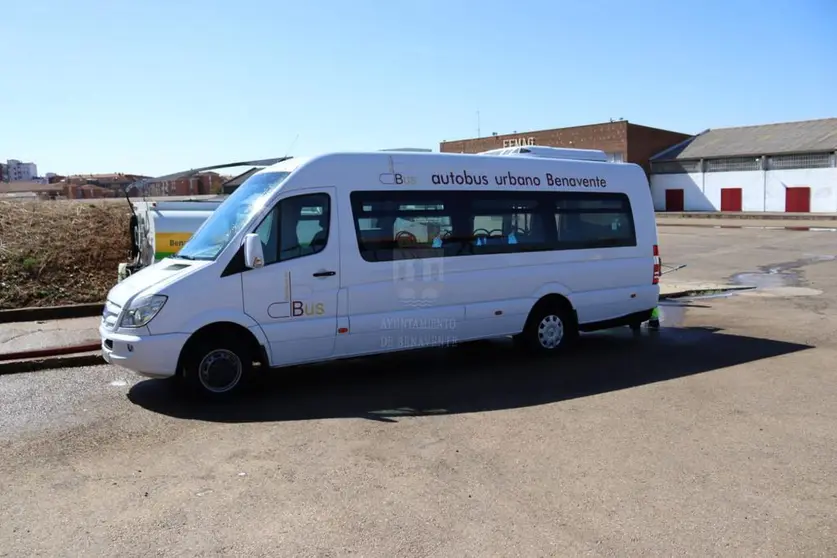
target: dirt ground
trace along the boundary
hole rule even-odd
[[[834,379],[837,346],[837,233],[662,227],[661,248],[668,263],[686,263],[682,280],[755,283],[761,288],[733,296],[663,306],[663,329],[635,336],[627,329],[583,336],[577,349],[559,360],[527,360],[502,341],[297,369],[267,381],[259,392],[230,405],[201,405],[176,399],[167,382],[142,379],[110,366],[0,376],[0,556],[432,556],[837,556],[837,384]]]
[[[46,306],[102,301],[117,279],[117,265],[129,258],[130,240],[128,235],[130,212],[127,202],[119,203],[99,201],[82,202],[76,201],[0,201],[0,309]]]

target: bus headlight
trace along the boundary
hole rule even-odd
[[[120,327],[129,328],[136,328],[143,327],[151,321],[162,308],[167,300],[167,297],[163,295],[153,295],[136,298],[124,312],[120,322]]]

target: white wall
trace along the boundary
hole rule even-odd
[[[684,210],[689,211],[719,211],[721,206],[721,188],[742,188],[742,210],[746,212],[766,211],[771,212],[785,212],[785,191],[787,187],[807,186],[811,188],[811,212],[837,213],[837,168],[812,169],[674,174],[651,175],[650,184],[655,210],[665,211],[665,189],[684,189]]]
[[[785,189],[788,187],[807,186],[811,188],[811,212],[837,212],[837,168],[822,168],[820,169],[807,169],[772,171],[767,172],[767,206],[766,211],[785,211]]]
[[[705,185],[704,194],[711,203],[715,210],[721,210],[721,188],[742,188],[742,212],[765,211],[764,196],[764,171],[736,171],[734,172],[719,172],[705,173]],[[782,200],[782,212],[784,209],[784,194]]]
[[[651,190],[655,211],[665,211],[665,189],[684,189],[684,208],[688,211],[712,211],[716,209],[703,193],[703,173],[690,173],[688,174],[671,174],[651,175]],[[717,202],[720,203],[720,197]]]

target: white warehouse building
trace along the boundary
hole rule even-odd
[[[650,182],[655,211],[797,212],[837,213],[837,118],[819,120],[707,130],[652,157]]]

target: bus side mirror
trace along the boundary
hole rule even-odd
[[[260,238],[257,234],[251,233],[244,236],[244,264],[246,268],[251,269],[260,268],[264,266],[264,257],[262,245]]]

